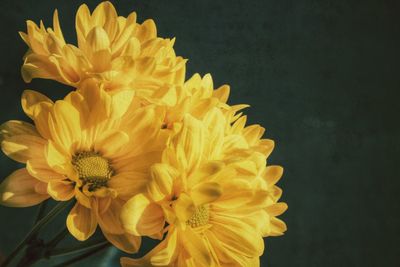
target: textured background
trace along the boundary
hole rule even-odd
[[[266,251],[262,258],[262,266],[398,266],[400,261],[399,170],[398,165],[400,149],[398,138],[400,134],[399,116],[400,4],[397,0],[357,1],[310,0],[296,1],[281,0],[225,1],[114,1],[120,14],[126,15],[133,10],[137,10],[139,19],[154,18],[161,37],[177,37],[176,52],[189,59],[187,77],[196,72],[213,74],[215,85],[227,83],[232,87],[230,103],[249,103],[252,107],[246,111],[252,123],[259,123],[267,128],[267,137],[276,140],[276,148],[269,163],[284,165],[285,173],[279,184],[284,190],[283,200],[289,203],[289,210],[281,217],[287,222],[289,230],[284,237],[266,239]],[[62,26],[69,41],[75,41],[73,34],[74,13],[82,1],[62,1],[39,0],[31,1],[1,0],[0,5],[0,89],[0,120],[25,119],[18,102],[24,88],[37,89],[59,99],[70,90],[53,82],[37,80],[26,86],[20,76],[21,58],[26,48],[17,34],[17,30],[25,30],[25,20],[29,18],[37,22],[43,18],[46,25],[50,25],[53,8],[59,8]],[[0,207],[0,250],[6,255],[30,228],[36,208],[16,209]],[[18,166],[2,154],[0,160],[0,180]],[[100,255],[103,266],[113,266],[106,261],[113,258],[116,263],[116,251],[110,250]],[[50,227],[54,230],[61,227],[60,221]],[[88,1],[92,9],[99,1]],[[92,266],[88,261],[77,266]],[[48,266],[42,262],[37,266]]]

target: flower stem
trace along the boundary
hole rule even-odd
[[[47,206],[48,200],[43,201],[40,205],[39,208],[35,222],[35,224],[37,223],[44,217],[46,208]]]
[[[48,248],[53,248],[57,246],[59,242],[61,242],[65,237],[68,233],[68,230],[65,226],[56,236],[45,245]]]
[[[69,266],[74,263],[86,258],[94,254],[111,245],[109,242],[105,242],[100,246],[94,248],[90,250],[85,253],[71,259],[59,264],[54,266],[55,267],[65,267]]]
[[[39,230],[47,224],[53,219],[65,208],[71,203],[69,202],[60,202],[46,215],[37,222],[26,236],[11,253],[2,264],[1,267],[6,267],[15,257],[18,253],[23,247],[34,239]]]

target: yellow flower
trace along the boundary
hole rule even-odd
[[[186,60],[176,56],[173,48],[174,40],[158,38],[154,20],[147,20],[141,24],[136,23],[136,13],[132,13],[126,18],[118,15],[113,5],[109,2],[101,2],[91,14],[86,4],[81,5],[76,15],[76,27],[78,46],[66,43],[59,23],[57,10],[55,11],[53,21],[53,28],[45,28],[42,22],[38,25],[31,21],[27,21],[27,33],[20,33],[22,38],[30,48],[24,58],[24,63],[22,67],[22,75],[25,81],[29,82],[34,78],[52,79],[71,86],[78,87],[86,78],[93,78],[104,84],[106,90],[112,90],[130,88],[138,91],[137,95],[150,96],[168,85],[182,84],[184,80]]]
[[[264,245],[262,237],[267,230],[265,226],[270,224],[268,215],[275,216],[277,209],[283,212],[286,208],[286,203],[277,203],[276,194],[273,203],[265,182],[259,175],[264,169],[258,164],[267,157],[261,153],[252,151],[251,147],[244,148],[242,143],[232,142],[233,135],[226,133],[226,119],[220,110],[214,108],[204,116],[202,122],[189,115],[184,116],[183,126],[164,151],[161,163],[152,166],[152,178],[147,187],[147,192],[136,195],[124,205],[121,214],[123,225],[128,232],[135,235],[143,235],[161,239],[164,233],[168,231],[165,239],[143,258],[137,259],[122,258],[121,263],[124,267],[139,266],[259,266],[258,257],[263,253]],[[267,214],[271,210],[275,210],[275,214]]]
[[[210,74],[206,74],[203,78],[198,74],[195,74],[181,86],[176,86],[174,90],[166,90],[165,93],[158,98],[149,99],[149,102],[159,104],[167,107],[167,113],[165,119],[165,126],[169,128],[173,128],[173,124],[182,122],[183,116],[186,114],[190,114],[196,118],[202,119],[206,113],[215,107],[224,110],[229,110],[230,108],[228,104],[226,104],[229,96],[230,89],[228,85],[223,85],[214,90],[213,80]]]
[[[25,163],[27,167],[16,171],[6,178],[0,186],[0,203],[7,206],[16,207],[32,206],[50,197],[58,201],[67,201],[75,197],[77,202],[68,215],[67,226],[72,235],[79,240],[85,240],[91,236],[99,225],[107,239],[117,247],[128,252],[136,252],[140,243],[140,238],[126,233],[121,224],[119,214],[123,204],[134,195],[141,191],[148,179],[150,167],[153,163],[159,162],[166,138],[160,130],[164,111],[153,106],[141,107],[132,90],[123,90],[110,96],[93,81],[88,80],[78,91],[72,92],[63,99],[54,103],[45,96],[34,91],[25,91],[22,97],[22,105],[25,112],[33,121],[34,125],[20,121],[9,121],[1,126],[2,149],[5,154],[18,162]]]

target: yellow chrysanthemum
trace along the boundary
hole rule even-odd
[[[96,82],[88,80],[79,90],[68,94],[65,98],[54,103],[43,95],[34,91],[25,91],[22,98],[22,105],[25,112],[33,121],[34,125],[20,121],[9,121],[1,126],[2,150],[9,157],[21,163],[26,163],[26,167],[16,171],[4,180],[0,187],[0,203],[7,206],[18,207],[32,206],[50,197],[58,201],[66,201],[76,197],[77,202],[68,215],[67,226],[72,235],[79,240],[85,240],[92,235],[99,224],[106,238],[117,247],[128,252],[136,252],[140,243],[140,238],[126,233],[120,221],[120,211],[125,201],[141,191],[148,179],[150,166],[159,161],[166,139],[161,128],[164,111],[154,106],[140,107],[140,103],[136,101],[132,90],[120,91],[111,96],[97,86]]]
[[[153,165],[151,182],[147,185],[147,192],[136,195],[124,205],[121,216],[125,229],[131,234],[148,236],[161,239],[164,232],[169,231],[164,240],[143,258],[139,259],[121,258],[123,267],[136,266],[259,266],[259,256],[263,253],[264,245],[262,237],[270,227],[270,221],[276,214],[281,213],[287,208],[285,203],[277,203],[278,195],[271,197],[269,190],[273,188],[273,184],[266,181],[259,174],[264,173],[266,156],[254,150],[243,142],[232,142],[238,138],[226,132],[226,119],[219,109],[215,108],[204,116],[202,122],[189,115],[185,115],[182,128],[167,147],[163,154],[162,163]],[[258,166],[264,160],[264,166]],[[281,232],[285,231],[283,224]],[[168,226],[164,229],[166,222]]]
[[[189,114],[199,119],[202,119],[206,113],[215,107],[224,110],[229,110],[230,108],[228,104],[226,104],[229,96],[230,89],[228,85],[223,85],[216,89],[214,89],[213,81],[211,75],[207,74],[202,78],[199,74],[195,74],[181,86],[177,86],[172,90],[165,90],[165,93],[158,98],[149,99],[149,102],[159,104],[167,107],[167,111],[165,119],[165,127],[172,128],[175,122],[181,123],[185,114]]]
[[[31,21],[27,21],[27,33],[20,33],[22,38],[30,48],[25,56],[22,68],[22,75],[25,81],[29,82],[34,78],[52,79],[71,86],[77,87],[88,78],[93,78],[104,84],[105,90],[112,90],[130,88],[138,91],[137,95],[150,96],[171,85],[179,85],[183,84],[185,73],[185,59],[176,56],[173,48],[174,40],[157,38],[157,31],[153,20],[147,20],[141,24],[136,23],[136,13],[132,13],[126,18],[118,15],[113,5],[109,2],[101,2],[91,14],[89,9],[85,4],[80,7],[76,15],[76,26],[78,46],[66,43],[59,23],[57,10],[55,11],[53,21],[53,28],[46,28],[42,22],[38,25]]]

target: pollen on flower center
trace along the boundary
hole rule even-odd
[[[109,161],[97,153],[93,151],[86,151],[75,154],[72,159],[72,163],[80,178],[85,184],[89,184],[89,191],[93,191],[100,187],[107,186],[107,183],[110,179],[113,174],[113,170],[110,165]]]
[[[205,205],[197,207],[194,213],[190,218],[190,219],[186,221],[186,224],[192,227],[193,228],[199,227],[207,224],[209,220],[209,207]]]

